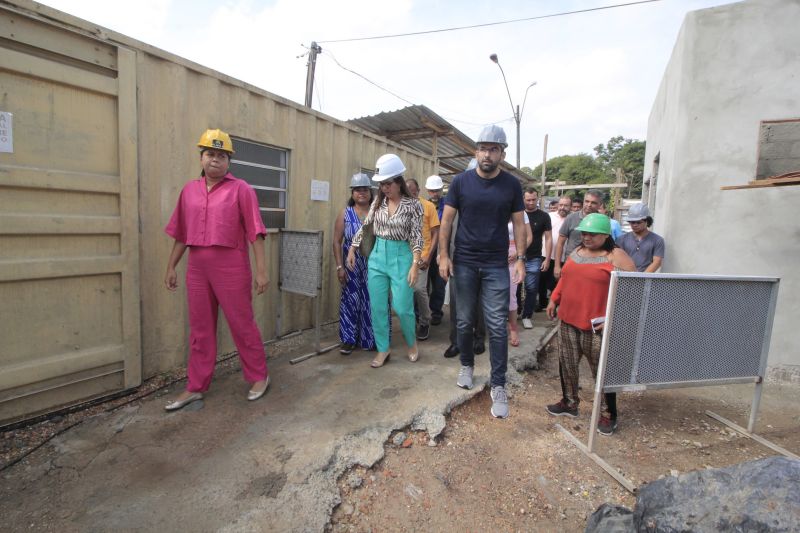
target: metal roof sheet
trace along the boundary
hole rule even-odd
[[[476,143],[466,135],[436,113],[423,105],[414,105],[397,110],[349,120],[347,122],[367,131],[383,136],[417,151],[438,158],[439,174],[444,180],[449,182],[453,176],[463,171],[474,156],[476,149]],[[535,184],[536,180],[505,161],[500,166],[520,180],[523,185]]]

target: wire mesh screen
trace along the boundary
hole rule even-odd
[[[319,231],[308,231],[282,230],[280,234],[280,290],[313,297],[317,296],[318,292],[321,288],[323,232]]]
[[[763,368],[762,357],[766,357],[765,345],[769,340],[778,280],[762,278],[686,277],[663,275],[656,277],[635,273],[617,274],[615,295],[611,297],[612,307],[609,311],[607,364],[604,384],[606,388],[630,385],[671,384],[754,377],[759,376]]]

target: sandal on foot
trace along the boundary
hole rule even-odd
[[[372,361],[370,366],[373,368],[378,368],[382,366],[388,362],[390,356],[390,352],[384,352],[385,356],[384,354],[382,358],[380,351]]]

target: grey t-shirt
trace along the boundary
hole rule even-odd
[[[582,237],[581,232],[576,229],[580,223],[584,216],[583,211],[579,210],[568,215],[565,219],[559,230],[559,235],[564,235],[567,239],[565,244],[564,251],[562,258],[562,263],[581,242]]]
[[[617,246],[623,249],[632,259],[636,265],[637,271],[642,272],[652,263],[654,256],[664,258],[665,250],[665,242],[662,237],[650,231],[641,241],[637,240],[636,236],[634,232],[629,232],[622,235],[616,242]]]

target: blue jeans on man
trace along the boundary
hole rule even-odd
[[[524,282],[525,290],[525,300],[521,318],[532,318],[537,297],[543,259],[542,257],[535,257],[526,261],[525,267],[526,273]]]
[[[489,339],[489,348],[491,368],[491,386],[505,386],[508,354],[508,342],[507,321],[509,309],[510,281],[508,267],[473,267],[455,264],[454,268],[457,296],[456,302],[458,339],[461,366],[474,367],[473,332],[478,315],[478,305],[482,307]]]

